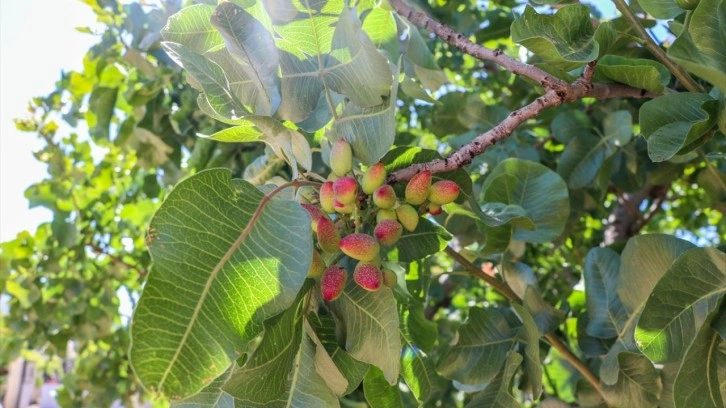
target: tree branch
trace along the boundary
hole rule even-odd
[[[501,66],[512,73],[532,79],[547,89],[560,89],[568,86],[567,82],[555,77],[536,67],[516,60],[506,55],[500,50],[493,50],[470,41],[466,36],[435,20],[422,11],[416,10],[401,0],[389,0],[389,4],[395,9],[398,14],[404,17],[417,27],[430,31],[446,42],[458,48],[464,52],[480,60],[491,61]]]
[[[451,247],[446,246],[445,252],[450,256],[474,276],[482,280],[504,296],[512,302],[522,304],[522,300],[512,290],[507,283],[486,274]],[[604,399],[599,378],[591,371],[589,367],[574,354],[564,342],[553,333],[549,333],[543,336],[549,344],[558,351],[560,355],[573,365]]]
[[[419,163],[391,173],[385,181],[390,184],[411,179],[415,175],[425,170],[437,173],[456,170],[470,163],[477,156],[481,154],[490,146],[511,135],[517,127],[526,121],[537,117],[542,110],[587,97],[602,99],[621,97],[654,97],[658,94],[620,84],[592,84],[592,78],[596,61],[588,63],[583,70],[582,76],[571,84],[551,76],[538,68],[515,60],[501,53],[473,43],[463,35],[436,21],[421,11],[416,11],[401,0],[389,0],[390,4],[402,15],[418,26],[431,31],[444,40],[476,58],[493,61],[512,72],[535,80],[545,87],[546,92],[529,104],[511,113],[508,117],[488,131],[480,135],[446,158],[424,163]]]
[[[654,42],[653,38],[646,32],[644,28],[625,2],[625,0],[613,0],[616,7],[639,37],[645,41],[646,48],[662,63],[666,66],[673,75],[691,92],[703,92],[702,87],[693,80],[688,73],[683,70],[684,69],[670,59],[660,46]]]

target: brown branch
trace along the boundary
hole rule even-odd
[[[538,68],[515,60],[505,55],[500,50],[492,50],[473,43],[462,34],[456,32],[449,27],[436,21],[423,12],[414,10],[402,0],[388,0],[396,11],[417,26],[429,30],[450,44],[479,59],[493,61],[511,72],[533,79],[545,87],[546,93],[529,104],[513,112],[505,119],[490,130],[480,135],[446,158],[424,163],[415,164],[390,174],[387,180],[388,184],[404,181],[425,170],[437,173],[456,170],[470,163],[477,156],[481,154],[490,146],[511,135],[517,127],[526,121],[537,117],[542,110],[587,97],[602,99],[621,97],[654,97],[658,94],[620,84],[592,84],[592,77],[596,61],[591,62],[585,66],[582,76],[571,84],[551,76]]]
[[[514,303],[522,304],[522,300],[506,283],[486,274],[451,247],[447,247],[444,251],[474,276],[482,280],[508,299]],[[604,399],[599,378],[594,374],[586,364],[577,357],[561,339],[552,333],[544,334],[545,340],[554,348],[576,369],[581,373],[584,377]]]
[[[555,77],[536,67],[516,60],[506,55],[500,50],[495,50],[473,43],[464,35],[433,19],[424,12],[416,10],[401,0],[389,0],[389,4],[395,9],[398,14],[405,17],[414,25],[433,33],[446,42],[460,49],[464,52],[480,60],[491,61],[501,66],[512,73],[532,79],[547,89],[561,89],[567,87],[567,82]]]

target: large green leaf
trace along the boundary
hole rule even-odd
[[[671,362],[681,359],[687,348],[696,335],[698,328],[693,308],[696,303],[721,296],[726,292],[726,254],[714,248],[694,248],[683,253],[673,264],[657,284],[647,302],[638,321],[635,336],[639,349],[654,362]]]
[[[722,92],[726,93],[726,51],[723,46],[726,41],[726,0],[700,0],[696,9],[692,12],[684,30],[668,50],[668,56],[683,66],[691,72],[719,88]]]
[[[523,15],[516,19],[511,25],[511,35],[513,41],[522,45],[546,61],[562,65],[566,71],[594,60],[598,57],[598,43],[593,39],[594,29],[590,19],[590,8],[584,5],[569,5],[561,8],[552,16],[539,14],[530,6],[526,7]]]
[[[391,290],[385,287],[373,292],[363,289],[351,279],[340,298],[329,304],[339,325],[345,328],[346,343],[345,348],[352,357],[380,368],[389,384],[396,384],[399,373],[400,365],[401,343],[399,332],[399,322],[395,299]]]
[[[711,112],[715,110],[716,102],[709,95],[697,93],[677,93],[664,95],[644,103],[639,112],[639,117],[642,135],[648,140],[648,153],[651,160],[658,162],[667,160],[677,154],[684,153],[698,145],[698,141],[713,124],[716,115]]]
[[[520,405],[511,393],[511,386],[512,380],[516,372],[522,361],[522,356],[515,352],[511,351],[505,355],[505,361],[503,369],[489,382],[484,390],[475,395],[473,399],[464,407],[469,408],[476,408],[480,407],[495,408],[519,408]]]
[[[421,342],[433,343],[438,335],[436,325],[432,322],[425,319],[420,302],[406,305],[399,304],[399,312],[401,323],[401,338],[403,346],[401,357],[401,376],[417,400],[425,403],[432,393],[440,387],[442,379],[437,375],[432,357],[426,354]],[[419,319],[424,319],[425,323],[414,323]],[[421,316],[416,319],[412,316]]]
[[[117,100],[118,88],[102,87],[97,87],[92,92],[89,99],[89,108],[85,115],[86,120],[90,131],[91,136],[95,139],[109,139],[109,128]]]
[[[645,89],[652,92],[661,93],[670,80],[670,74],[667,68],[658,62],[652,60],[635,58],[629,58],[613,55],[606,55],[599,60],[595,71],[595,79],[604,79],[625,84],[636,88]]]
[[[687,250],[695,247],[692,243],[669,235],[661,234],[647,234],[630,239],[622,253],[617,292],[623,304],[630,313],[639,312],[652,293],[656,285],[677,258]]]
[[[190,50],[197,53],[204,53],[216,48],[221,48],[224,44],[224,40],[218,31],[209,23],[216,7],[205,4],[196,4],[184,8],[170,17],[161,32],[164,40],[185,45]]]
[[[618,355],[623,352],[638,352],[634,336],[637,320],[647,300],[656,284],[680,255],[695,246],[691,243],[669,235],[659,234],[650,234],[635,237],[629,240],[621,256],[621,263],[616,290],[617,296],[622,304],[628,318],[618,330],[617,339],[606,355],[600,368],[600,374],[602,382],[609,385],[616,384],[621,373],[619,365]]]
[[[609,405],[617,407],[637,407],[641,408],[656,407],[662,390],[662,384],[659,376],[652,364],[646,357],[635,353],[625,352],[619,354],[618,359],[621,371],[618,381],[615,385],[603,385],[603,393]]]
[[[310,279],[300,292],[294,304],[286,311],[264,322],[264,334],[261,342],[242,367],[234,371],[229,379],[222,388],[236,399],[261,403],[265,403],[275,400],[285,393],[287,385],[288,376],[293,367],[293,363],[299,351],[303,328],[303,317],[304,297],[312,285]]]
[[[501,263],[502,273],[507,283],[516,294],[522,299],[524,306],[532,316],[538,330],[543,335],[556,329],[564,318],[564,315],[544,300],[538,286],[538,282],[533,270],[527,265],[520,262],[511,262],[507,256]]]
[[[363,384],[364,395],[368,403],[371,408],[403,408],[403,404],[401,398],[401,394],[396,385],[392,385],[388,383],[381,370],[374,366],[370,366],[369,370],[364,379]]]
[[[131,362],[137,375],[147,388],[163,392],[171,397],[183,398],[197,392],[211,379],[218,377],[247,348],[247,342],[260,332],[263,321],[288,308],[304,282],[311,259],[312,249],[309,217],[297,202],[285,200],[267,200],[258,189],[246,182],[238,181],[233,188],[229,170],[211,170],[201,172],[179,183],[155,215],[151,223],[147,240],[154,265],[136,309],[132,324]],[[278,237],[295,238],[282,240]]]
[[[585,259],[584,274],[584,279],[586,291],[587,311],[589,316],[589,320],[586,331],[591,336],[604,339],[617,337],[619,328],[624,324],[628,317],[616,291],[621,260],[619,255],[610,248],[593,248],[588,253]]]
[[[491,381],[500,371],[509,351],[513,349],[517,339],[518,328],[511,327],[502,311],[494,308],[483,309],[479,308],[472,308],[469,312],[469,317],[466,323],[459,328],[458,335],[458,341],[440,362],[437,369],[445,377],[470,385],[479,385]]]
[[[693,407],[706,408],[720,408],[725,405],[721,394],[719,378],[719,366],[726,355],[723,350],[719,350],[719,345],[722,341],[718,333],[712,329],[709,324],[704,324],[688,349],[680,364],[673,388],[673,397],[676,408],[689,408]]]
[[[211,24],[218,29],[224,39],[227,49],[237,64],[238,69],[245,73],[255,86],[259,96],[252,110],[257,114],[271,116],[278,110],[281,101],[280,90],[280,80],[277,74],[279,63],[279,55],[272,34],[258,21],[250,14],[242,8],[233,3],[225,2],[218,5],[211,18]]]
[[[501,162],[491,173],[487,178],[482,188],[482,203],[495,202],[518,205],[523,208],[530,219],[534,222],[535,228],[532,230],[518,227],[514,227],[512,238],[522,241],[540,243],[552,241],[562,233],[569,214],[570,206],[567,187],[560,176],[541,164],[521,159],[508,159]]]

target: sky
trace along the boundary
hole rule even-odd
[[[83,56],[88,48],[96,42],[94,36],[76,31],[75,27],[94,26],[95,16],[90,9],[79,0],[0,0],[0,243],[9,240],[22,230],[34,231],[39,223],[50,220],[50,212],[42,208],[29,209],[23,191],[31,184],[40,180],[46,176],[45,167],[32,156],[32,152],[40,148],[42,144],[33,133],[22,133],[15,129],[12,119],[27,116],[27,101],[33,97],[47,94],[54,89],[55,82],[60,79],[61,70],[81,69]]]

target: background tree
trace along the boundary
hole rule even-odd
[[[54,212],[53,221],[2,245],[3,290],[10,298],[2,339],[4,363],[20,353],[42,355],[49,371],[59,369],[48,356],[63,355],[70,340],[80,353],[73,370],[64,377],[64,404],[98,406],[145,391],[193,406],[352,406],[366,401],[372,406],[562,406],[722,406],[726,388],[723,293],[726,289],[726,257],[717,247],[726,236],[725,104],[726,62],[720,50],[725,42],[725,1],[614,3],[622,17],[609,19],[593,6],[537,0],[528,6],[515,1],[421,2],[331,1],[261,1],[166,3],[159,8],[108,1],[89,2],[107,29],[84,59],[84,71],[64,74],[55,93],[32,101],[33,117],[17,123],[48,142],[37,158],[47,163],[50,177],[26,190],[31,205],[44,205]],[[458,199],[439,208],[424,201],[415,227],[382,249],[377,266],[388,270],[388,286],[369,292],[354,283],[355,253],[321,253],[324,264],[343,266],[350,279],[332,302],[320,298],[320,278],[306,280],[315,248],[326,246],[320,230],[311,234],[310,216],[296,201],[319,206],[319,185],[326,177],[359,176],[380,160],[398,198],[414,201],[403,189],[416,174],[431,172],[434,180],[453,180],[460,188]],[[381,211],[362,193],[356,208],[330,215],[340,233],[372,233]],[[329,176],[329,144],[344,138],[352,147],[354,167]],[[64,131],[70,126],[87,123],[89,138]],[[136,309],[132,324],[119,306],[124,298]],[[655,27],[669,36],[659,44],[647,30]]]

